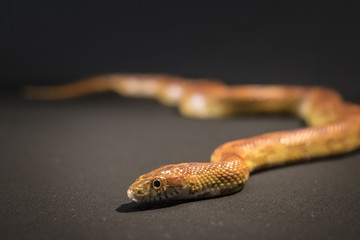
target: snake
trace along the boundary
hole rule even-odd
[[[91,77],[61,85],[49,86],[29,86],[24,89],[24,96],[29,99],[38,100],[55,100],[66,99],[94,93],[112,91],[126,97],[154,98],[164,105],[178,107],[180,113],[187,117],[202,119],[229,117],[241,114],[269,113],[267,114],[283,113],[295,115],[304,121],[306,126],[302,128],[286,131],[273,132],[240,140],[230,141],[222,144],[213,151],[209,162],[191,162],[166,165],[158,168],[137,178],[127,191],[129,199],[140,204],[147,203],[155,203],[173,200],[177,201],[201,199],[225,196],[238,192],[243,188],[249,177],[250,173],[260,170],[332,155],[337,155],[353,151],[360,147],[360,105],[344,101],[338,92],[329,88],[313,86],[255,85],[228,85],[218,80],[185,78],[159,74],[108,74]]]

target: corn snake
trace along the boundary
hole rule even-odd
[[[242,189],[251,172],[258,170],[323,156],[345,153],[354,150],[360,146],[360,105],[344,102],[341,97],[336,91],[320,87],[286,86],[270,86],[252,85],[228,86],[218,81],[213,81],[202,79],[195,80],[163,75],[156,75],[112,74],[85,79],[81,81],[59,86],[39,87],[27,87],[24,92],[26,97],[30,99],[49,100],[66,99],[96,92],[114,91],[124,96],[132,97],[155,98],[165,105],[178,107],[182,115],[189,117],[205,119],[231,116],[242,113],[274,113],[283,112],[293,114],[304,120],[309,127],[294,130],[269,133],[254,137],[225,143],[215,149],[209,163],[183,163],[164,166],[141,176],[128,188],[127,195],[131,200],[142,203],[160,201],[172,199],[193,199],[215,197],[235,193]]]

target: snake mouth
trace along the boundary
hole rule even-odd
[[[127,195],[129,199],[135,202],[139,202],[135,197],[133,191],[129,189],[127,192]]]

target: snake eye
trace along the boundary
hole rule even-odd
[[[153,188],[156,189],[160,188],[161,186],[161,181],[158,179],[154,179],[152,183]]]

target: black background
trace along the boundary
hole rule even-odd
[[[3,28],[0,60],[1,64],[1,82],[8,84],[37,83],[50,83],[72,81],[80,77],[103,73],[122,72],[143,72],[170,73],[184,76],[220,78],[228,82],[243,83],[267,83],[320,84],[338,88],[345,93],[347,85],[357,83],[360,72],[359,46],[360,38],[359,27],[360,19],[358,2],[329,3],[294,1],[285,2],[273,1],[264,2],[252,1],[241,3],[230,1],[221,4],[212,2],[181,2],[177,3],[125,1],[88,1],[84,2],[72,1],[51,2],[47,1],[13,1],[9,3],[3,3],[1,9]],[[355,86],[347,94],[356,95]]]
[[[181,118],[172,108],[164,108],[153,101],[123,99],[113,93],[60,102],[32,102],[21,99],[16,89],[26,84],[54,84],[70,82],[82,77],[114,72],[155,73],[168,73],[188,77],[205,77],[222,79],[229,84],[282,84],[321,85],[335,88],[348,100],[359,103],[360,52],[360,7],[356,2],[318,3],[263,1],[214,3],[210,1],[205,2],[73,1],[13,1],[1,4],[0,72],[1,90],[0,141],[1,145],[0,190],[0,239],[88,239],[185,238],[189,239],[212,238],[294,239],[315,238],[330,239],[357,238],[360,227],[359,153],[253,174],[243,192],[227,197],[160,208],[140,208],[130,204],[125,194],[128,187],[137,176],[164,164],[193,161],[207,161],[212,150],[224,142],[273,131],[300,127],[299,121],[286,117],[252,117],[207,121]]]

